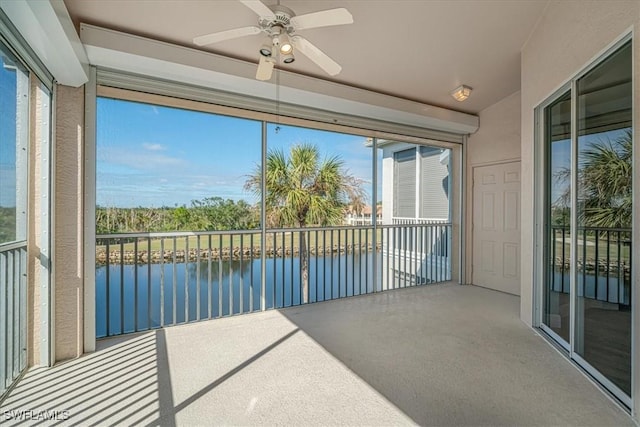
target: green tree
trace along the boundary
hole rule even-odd
[[[258,215],[254,208],[245,201],[241,200],[236,202],[230,199],[224,199],[220,197],[209,197],[201,200],[196,200],[192,201],[193,218],[197,218],[197,229],[204,230],[240,230],[253,229],[259,227],[259,220]]]
[[[10,242],[16,239],[16,207],[0,207],[0,243]]]
[[[631,129],[626,129],[623,135],[613,141],[609,140],[604,140],[593,143],[579,154],[578,183],[578,224],[585,226],[609,228],[627,228],[631,226],[632,214],[632,168],[633,138]],[[566,181],[570,179],[571,173],[570,168],[563,168],[555,177],[560,181]],[[564,201],[567,206],[570,199],[570,185],[560,197]]]
[[[176,207],[173,211],[173,218],[175,222],[175,230],[181,230],[188,229],[190,224],[191,218],[192,217],[191,213],[185,205]]]
[[[344,218],[345,208],[349,205],[360,211],[364,204],[365,196],[362,186],[363,182],[350,174],[345,168],[343,160],[337,156],[320,159],[320,153],[316,146],[308,144],[293,145],[288,156],[282,150],[270,150],[267,155],[265,178],[267,193],[265,197],[267,225],[274,227],[303,227],[312,225],[324,226],[341,224]],[[303,302],[308,302],[308,257],[305,233],[300,233],[299,249],[301,266],[303,290]],[[261,196],[262,167],[256,166],[255,171],[247,178],[245,189],[253,191],[256,195]]]

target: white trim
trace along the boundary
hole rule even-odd
[[[577,141],[578,137],[577,133],[578,129],[577,110],[577,83],[574,78],[571,83],[570,96],[571,96],[570,115],[570,176],[570,246],[569,250],[570,268],[570,281],[569,285],[570,293],[570,334],[569,338],[570,348],[570,355],[573,359],[577,352],[583,353],[585,348],[577,349],[576,342],[576,334],[584,338],[584,331],[578,332],[578,324],[582,329],[584,321],[578,323],[577,291],[578,270],[577,266],[578,260],[578,234],[577,230],[578,224],[577,210],[578,168],[578,152]]]
[[[546,172],[545,149],[543,141],[544,129],[544,107],[539,106],[534,109],[533,173],[533,193],[534,197],[533,212],[533,259],[532,284],[532,314],[531,325],[534,327],[542,327],[543,323],[543,315],[542,311],[545,273],[544,274],[545,264],[545,211],[547,200],[545,194],[545,176]]]
[[[640,297],[637,286],[640,282],[640,251],[634,250],[632,256],[631,263],[634,272],[631,278],[631,283],[635,284],[632,301],[630,301],[632,307],[631,340],[631,411],[635,420],[640,419],[640,330],[638,326],[640,321]],[[637,94],[638,83],[636,79],[639,69],[635,66],[640,58],[635,54],[638,47],[632,28],[630,33],[632,62],[632,92],[633,96],[632,107],[633,146],[637,147],[638,142],[635,138],[640,134],[637,117],[640,100]],[[640,200],[640,185],[634,185],[632,191],[632,232],[632,238],[636,245],[640,240],[640,216],[638,212],[638,204]],[[640,156],[635,148],[632,152],[632,182],[637,184],[640,170]]]
[[[47,88],[52,89],[53,85],[53,77],[42,62],[32,50],[0,6],[0,42],[4,42],[10,52],[20,59],[23,63],[31,72],[35,73],[38,78]]]
[[[372,237],[372,246],[377,249],[377,235],[379,220],[382,225],[382,215],[378,216],[378,211],[377,207],[378,199],[378,153],[377,138],[373,137],[371,141],[372,159],[372,183],[371,208],[371,219],[374,231]],[[378,263],[378,257],[374,256],[372,259],[372,269],[374,276],[373,293],[378,292],[382,290],[382,273],[380,276],[381,280],[378,283],[378,268],[381,268],[382,263]]]
[[[67,10],[62,0],[38,1],[28,1],[0,0],[0,7],[5,13],[37,56],[42,61],[49,71],[59,83],[76,87],[80,86],[88,81],[88,60]]]
[[[521,157],[517,157],[515,158],[510,158],[493,161],[490,161],[474,163],[471,166],[471,168],[500,165],[503,164],[507,164],[515,162],[521,162]]]
[[[30,149],[31,129],[33,125],[31,122],[31,105],[36,100],[32,99],[30,88],[31,88],[30,70],[22,67],[22,62],[16,72],[16,83],[15,116],[16,148],[15,157],[16,171],[15,175],[16,219],[16,240],[28,240],[29,216],[30,211],[29,206],[30,187],[31,181],[29,165],[30,165]],[[20,168],[24,168],[25,174],[21,173]]]
[[[570,350],[570,346],[568,342],[549,327],[545,324],[541,323],[540,324],[539,328],[546,333],[549,337],[553,339],[554,343],[563,349],[568,353],[564,356],[569,356]]]
[[[421,178],[422,164],[422,160],[420,150],[420,146],[416,146],[414,150],[415,160],[415,194],[414,198],[415,202],[414,211],[414,218],[420,218],[421,212],[421,197],[422,185]]]
[[[450,179],[449,183],[451,191],[458,191],[458,208],[456,213],[453,208],[453,197],[450,196],[449,212],[450,220],[453,224],[454,213],[457,217],[459,222],[459,228],[458,241],[459,245],[458,252],[458,284],[466,284],[468,275],[466,269],[467,260],[466,257],[467,253],[466,248],[467,240],[466,217],[467,219],[466,204],[467,178],[466,163],[468,162],[466,149],[468,136],[464,136],[463,144],[459,147],[451,149],[450,158],[451,169],[449,173]],[[454,186],[453,180],[458,176],[458,185]],[[454,165],[457,163],[457,174]],[[451,248],[453,248],[453,240],[451,240]],[[450,238],[453,239],[453,232]],[[453,163],[457,159],[457,162]]]
[[[81,38],[91,64],[99,67],[219,90],[235,94],[269,100],[274,105],[275,87],[274,83],[257,81],[255,77],[255,64],[193,49],[94,26],[81,24]],[[309,77],[285,71],[280,71],[280,103],[308,106],[329,112],[367,118],[376,121],[388,122],[454,133],[459,135],[473,133],[478,129],[479,121],[477,116],[407,100],[328,81]]]
[[[578,354],[573,354],[572,357],[576,363],[609,393],[629,408],[633,407],[631,398],[611,381],[590,364]]]
[[[50,320],[49,341],[49,364],[54,365],[56,358],[56,347],[55,343],[56,335],[56,326],[55,317],[56,301],[54,297],[56,293],[55,264],[53,261],[55,258],[55,234],[52,227],[55,223],[55,196],[56,192],[55,179],[56,155],[56,126],[57,86],[54,84],[51,94],[50,120],[49,167],[48,172],[49,183],[47,190],[49,193],[48,207],[49,217],[48,227],[49,233],[49,274],[49,291],[50,311],[49,316]]]

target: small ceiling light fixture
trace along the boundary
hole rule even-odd
[[[292,53],[293,49],[289,36],[285,33],[283,32],[279,37],[279,41],[280,45],[279,47],[280,51],[283,55],[287,55]]]
[[[270,40],[269,41],[264,43],[261,47],[259,51],[262,56],[267,57],[271,57],[272,55],[272,44]]]
[[[458,101],[461,102],[465,100],[469,97],[472,90],[472,88],[468,86],[464,85],[462,85],[457,88],[451,93],[451,96]]]
[[[282,57],[282,62],[286,64],[294,63],[295,59],[293,52],[291,49],[290,53],[283,54]]]

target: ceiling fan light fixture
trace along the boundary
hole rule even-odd
[[[243,37],[261,34],[267,38],[265,43],[261,44],[259,50],[259,64],[256,76],[257,80],[270,80],[275,63],[281,61],[285,64],[290,64],[296,60],[294,54],[301,53],[328,74],[334,76],[340,73],[342,67],[316,46],[305,38],[299,35],[297,31],[324,27],[350,24],[354,22],[353,17],[346,8],[337,8],[297,15],[290,9],[280,5],[278,0],[276,5],[266,5],[264,0],[237,0],[258,15],[256,25],[236,28],[198,36],[193,39],[193,43],[198,46],[203,46]]]
[[[295,57],[293,53],[293,51],[291,48],[290,53],[284,54],[282,56],[282,62],[286,64],[290,64],[294,62],[295,61]]]
[[[293,45],[292,47],[291,41],[289,37],[286,33],[282,33],[279,37],[279,45],[280,53],[284,55],[291,54],[293,50]]]
[[[469,97],[472,90],[472,88],[468,86],[464,85],[461,85],[452,92],[451,95],[453,98],[460,102],[464,101]]]
[[[272,44],[270,43],[265,42],[261,47],[259,51],[262,56],[267,57],[271,57],[272,55]]]

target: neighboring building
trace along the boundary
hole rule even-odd
[[[383,208],[382,223],[395,225],[447,223],[450,221],[450,203],[451,185],[449,165],[450,159],[450,150],[438,147],[424,146],[389,140],[377,140],[377,148],[382,151],[382,204]],[[389,280],[403,280],[406,276],[409,280],[421,283],[431,283],[444,275],[450,277],[450,262],[451,237],[446,226],[429,230],[413,229],[409,232],[401,228],[391,232],[388,237],[392,243],[389,247],[395,248],[389,256],[389,267],[395,273]],[[400,262],[401,256],[407,251],[416,264],[407,266]],[[390,286],[385,280],[383,287]]]
[[[372,207],[369,205],[365,205],[358,213],[351,205],[348,209],[345,218],[345,225],[372,225]],[[381,224],[382,222],[382,205],[378,204],[376,208],[376,223]]]
[[[400,142],[384,140],[379,140],[378,147],[382,152],[382,204],[384,208],[383,220],[384,224],[415,222],[448,222],[450,218],[450,187],[449,170],[450,150],[437,147],[422,146]],[[390,175],[394,179],[387,179]]]

